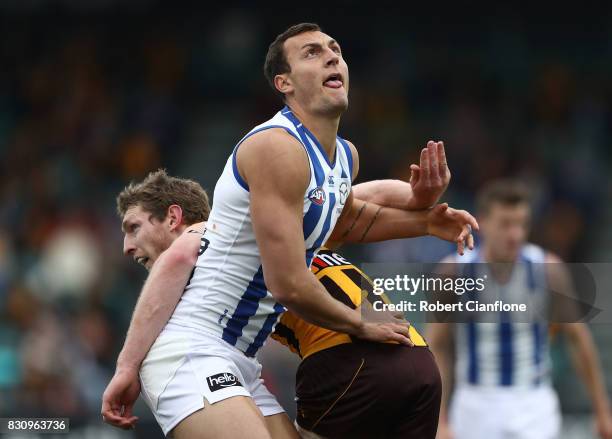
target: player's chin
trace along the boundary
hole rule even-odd
[[[340,114],[348,109],[348,96],[344,93],[338,91],[334,93],[329,95],[328,94],[326,101],[324,105],[328,113]]]

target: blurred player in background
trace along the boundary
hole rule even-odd
[[[440,367],[444,388],[438,437],[442,439],[550,439],[559,437],[561,421],[558,399],[551,385],[548,335],[549,331],[548,321],[541,320],[519,323],[500,315],[497,323],[432,323],[428,325],[427,337]],[[449,257],[442,262],[465,263],[454,270],[469,270],[470,277],[487,275],[486,289],[479,296],[479,301],[512,298],[513,303],[538,303],[542,308],[553,312],[558,302],[550,291],[567,293],[571,297],[571,281],[559,258],[541,248],[527,242],[531,213],[527,188],[514,180],[498,180],[486,186],[477,197],[477,212],[482,234],[482,245],[465,257]],[[562,323],[554,325],[564,332],[570,343],[573,359],[591,398],[596,418],[596,429],[601,438],[612,439],[612,421],[609,402],[596,350],[588,328],[585,323]],[[449,416],[446,408],[454,370],[454,387]],[[453,338],[455,355],[452,360]]]
[[[410,343],[407,325],[390,322],[377,323],[365,321],[360,312],[332,298],[309,269],[314,256],[326,241],[367,242],[424,235],[434,227],[461,243],[470,237],[469,225],[476,222],[467,212],[448,210],[444,205],[422,211],[407,211],[355,199],[350,187],[358,172],[358,157],[354,146],[337,136],[339,121],[348,104],[348,67],[342,58],[339,44],[312,24],[301,24],[288,29],[270,45],[264,69],[267,77],[278,93],[282,94],[287,105],[270,120],[254,128],[240,141],[229,158],[215,189],[215,200],[192,276],[161,337],[164,355],[140,375],[151,405],[165,434],[171,431],[177,437],[270,437],[262,415],[270,417],[283,411],[259,380],[259,364],[254,356],[270,334],[285,306],[311,323],[368,340]],[[152,342],[123,349],[117,369],[128,370],[132,380]],[[152,272],[149,281],[173,291],[180,297],[186,278],[160,270]],[[103,412],[110,421],[131,425],[118,406],[109,405],[108,400],[117,380],[107,389]],[[175,212],[168,225],[176,234],[182,218]],[[204,398],[211,404],[204,411]],[[200,388],[194,387],[194,383],[207,383]]]

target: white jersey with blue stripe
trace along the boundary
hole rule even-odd
[[[236,145],[215,187],[214,202],[202,240],[203,244],[191,279],[168,325],[186,327],[218,336],[249,356],[254,356],[273,330],[280,314],[286,309],[275,301],[265,284],[260,254],[255,238],[249,206],[249,188],[238,172],[236,162],[236,152],[241,143],[250,136],[261,131],[274,128],[284,129],[302,144],[308,155],[310,171],[310,181],[304,194],[303,213],[303,231],[306,251],[305,264],[309,267],[315,254],[329,237],[341,213],[351,189],[353,159],[348,143],[338,136],[336,144],[334,161],[330,163],[327,154],[312,133],[298,121],[289,108],[285,107],[270,120],[254,128]]]
[[[539,318],[534,316],[530,323],[513,321],[513,314],[500,312],[498,316],[483,317],[486,322],[472,321],[456,324],[455,345],[456,358],[455,377],[457,385],[466,384],[482,386],[503,386],[526,387],[550,384],[550,359],[548,343],[548,325],[543,316]],[[532,244],[527,244],[522,249],[518,260],[514,265],[510,280],[504,284],[496,283],[493,276],[488,272],[488,265],[481,260],[479,250],[475,250],[467,258],[461,258],[460,262],[468,264],[461,266],[469,277],[486,277],[486,290],[476,298],[481,303],[491,303],[497,300],[530,304],[528,309],[546,309],[548,301],[544,261],[545,253],[543,249]]]

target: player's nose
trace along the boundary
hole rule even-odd
[[[131,239],[127,236],[125,236],[124,239],[123,247],[123,251],[124,255],[128,256],[134,253],[136,249],[132,239]]]
[[[330,48],[327,48],[326,54],[327,53],[326,65],[329,66],[338,65],[340,60],[339,54]]]

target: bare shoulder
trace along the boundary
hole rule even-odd
[[[240,146],[237,153],[237,159],[239,162],[249,160],[253,160],[263,162],[275,157],[302,157],[307,160],[306,152],[299,141],[285,130],[281,128],[270,128],[254,134],[246,139]]]
[[[290,190],[304,190],[308,183],[310,172],[307,154],[299,141],[283,129],[273,128],[255,134],[244,141],[238,149],[236,159],[239,172],[249,186],[256,185],[260,187],[264,186],[268,189],[272,188],[276,191],[285,189]]]

